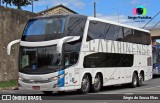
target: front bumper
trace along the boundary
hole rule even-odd
[[[48,83],[28,83],[22,82],[20,79],[19,82],[19,89],[22,90],[28,90],[41,91],[64,91],[65,90],[64,87],[58,87],[57,81],[50,82]],[[41,87],[37,90],[33,89],[33,86],[38,86]]]

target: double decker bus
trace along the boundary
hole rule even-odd
[[[81,93],[88,93],[90,90],[94,92],[99,92],[102,86],[106,86],[120,84],[130,84],[131,87],[141,86],[143,82],[152,78],[152,49],[150,35],[149,31],[130,26],[125,25],[97,18],[80,15],[54,15],[50,16],[35,17],[29,20],[25,28],[21,39],[10,42],[7,48],[8,56],[11,51],[11,46],[16,43],[20,42],[19,60],[19,89],[32,90],[42,91],[48,95],[54,91],[64,91],[77,90]]]

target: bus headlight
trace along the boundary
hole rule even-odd
[[[54,80],[52,81],[58,80],[58,76],[56,76],[52,78]]]
[[[58,76],[56,76],[48,79],[50,82],[58,80]]]
[[[54,77],[47,79],[51,82],[52,81],[55,81],[59,79],[60,78],[64,78],[65,76],[65,74],[61,74],[63,75],[55,76]]]
[[[23,81],[24,79],[20,77],[19,76],[18,80]]]
[[[68,73],[64,74],[62,74],[57,77],[61,78],[64,78]]]

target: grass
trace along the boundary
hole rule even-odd
[[[0,82],[0,88],[10,87],[17,86],[17,80],[9,80],[11,81]]]

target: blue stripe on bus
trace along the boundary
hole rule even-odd
[[[62,78],[58,78],[58,87],[64,87],[65,78],[64,77]],[[66,73],[64,72],[66,71],[62,70],[58,72],[58,77],[60,75],[64,75]]]

